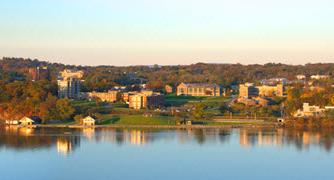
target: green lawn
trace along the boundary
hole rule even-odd
[[[163,116],[144,117],[143,115],[105,115],[103,118],[103,122],[100,124],[105,125],[111,124],[126,125],[175,125],[175,121],[173,117]]]
[[[222,97],[224,96],[216,97],[204,97],[186,96],[178,96],[171,94],[172,95],[168,95],[165,97],[166,103],[172,106],[179,106],[183,105],[187,103],[193,103],[197,102],[210,103],[220,103],[228,101],[230,99],[227,97]]]
[[[63,122],[49,123],[45,123],[48,125],[74,125],[77,123],[74,121],[63,121]]]
[[[78,100],[74,101],[72,101],[72,105],[75,106],[92,106],[96,105],[96,102],[94,101]]]
[[[208,124],[206,125],[217,126],[232,125],[258,125],[263,123],[249,122],[205,122]]]

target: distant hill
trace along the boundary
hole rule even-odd
[[[181,82],[201,82],[216,83],[226,85],[235,84],[249,81],[253,82],[268,78],[279,77],[284,77],[290,79],[294,79],[296,75],[301,74],[309,76],[315,74],[329,75],[334,76],[334,63],[297,65],[291,65],[270,63],[263,65],[253,64],[255,65],[229,64],[212,64],[200,63],[188,65],[162,66],[128,66],[124,67],[108,66],[71,66],[58,63],[51,63],[43,61],[29,59],[4,57],[0,61],[1,72],[13,72],[25,75],[29,67],[44,66],[48,66],[52,72],[52,76],[55,77],[58,71],[67,68],[84,70],[85,74],[84,79],[84,87],[88,90],[105,90],[114,85],[125,85],[132,83],[128,75],[131,74],[148,80],[148,87],[160,89],[166,84],[177,84]]]

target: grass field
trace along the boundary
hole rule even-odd
[[[142,115],[104,115],[101,125],[115,124],[124,125],[174,125],[175,123],[175,121],[173,117],[161,116],[145,117]]]
[[[61,122],[47,123],[49,125],[75,125],[76,123],[74,120],[72,121],[67,121]]]
[[[221,96],[219,97],[204,97],[186,96],[178,96],[171,94],[172,95],[167,95],[165,98],[167,104],[173,106],[179,106],[183,105],[187,103],[192,103],[201,102],[206,104],[210,104],[215,103],[213,104],[225,102],[229,100],[229,98]]]

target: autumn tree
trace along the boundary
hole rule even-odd
[[[56,103],[57,117],[58,115],[59,120],[69,120],[73,114],[74,114],[75,110],[72,106],[69,100],[67,99],[59,99]]]

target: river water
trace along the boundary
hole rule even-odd
[[[30,179],[35,180],[112,179],[136,179],[151,180],[164,179],[168,180],[177,179],[299,179],[329,179],[334,180],[334,152],[333,147],[334,133],[328,130],[318,131],[275,129],[264,128],[256,129],[205,129],[171,130],[147,129],[113,129],[109,128],[95,129],[33,129],[10,127],[0,127],[0,180],[7,180]]]

